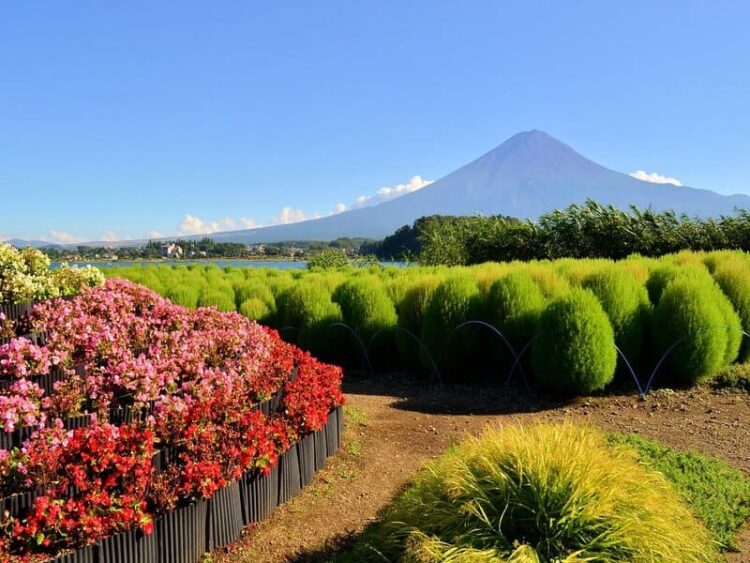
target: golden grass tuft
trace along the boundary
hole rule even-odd
[[[442,562],[463,562],[618,561],[646,562],[667,561],[712,561],[718,558],[717,548],[707,531],[695,518],[663,476],[639,464],[630,448],[608,445],[602,432],[586,427],[542,424],[533,426],[490,429],[481,437],[468,440],[428,467],[400,497],[386,516],[386,527],[398,560],[423,563]]]

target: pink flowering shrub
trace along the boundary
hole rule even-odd
[[[18,378],[27,377],[31,375],[39,375],[48,373],[51,365],[51,357],[49,351],[44,347],[38,346],[26,338],[14,338],[9,343],[0,345],[0,377],[13,377]]]
[[[41,409],[41,398],[44,392],[39,386],[27,380],[19,379],[12,384],[8,389],[0,392],[0,424],[7,433],[19,426],[37,426],[44,422],[45,416]]]
[[[28,514],[20,518],[0,515],[0,560],[16,562],[97,541],[110,534],[138,528],[149,534],[156,516],[183,503],[209,496],[248,471],[267,473],[278,461],[279,455],[304,434],[322,428],[330,411],[343,403],[340,368],[324,364],[283,341],[277,333],[234,313],[222,313],[210,308],[192,310],[177,306],[147,289],[125,281],[111,280],[70,300],[57,299],[36,305],[31,316],[32,329],[48,333],[44,347],[21,337],[0,346],[0,422],[5,432],[26,426],[35,429],[22,447],[0,451],[0,497],[28,491],[41,492]],[[117,427],[108,423],[112,409],[140,413],[135,422]],[[269,417],[260,411],[257,404],[270,398],[283,391],[281,408]],[[63,420],[89,412],[92,424],[75,430],[64,430]],[[157,472],[153,460],[158,447],[168,453],[169,461]],[[55,377],[46,394],[38,383],[45,374]]]

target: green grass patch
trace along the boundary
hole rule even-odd
[[[345,405],[344,408],[345,419],[347,423],[355,424],[361,426],[367,426],[367,422],[366,417],[360,410],[355,407],[349,405]]]
[[[729,367],[718,373],[712,381],[712,385],[717,388],[723,388],[736,390],[750,392],[750,364],[737,364]]]
[[[750,519],[750,480],[724,462],[693,452],[680,452],[654,441],[631,435],[613,434],[609,436],[610,443],[629,446],[636,451],[641,462],[645,465],[663,474],[684,497],[696,516],[703,521],[716,540],[729,550],[736,550],[735,532]]]

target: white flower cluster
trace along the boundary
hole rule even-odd
[[[50,260],[39,250],[29,247],[19,250],[7,244],[0,243],[0,303],[22,303],[77,294],[84,288],[101,285],[104,281],[104,276],[98,269],[88,266],[83,268],[73,267],[63,264],[58,270],[49,270]]]

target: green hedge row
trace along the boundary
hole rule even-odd
[[[364,366],[362,350],[367,349],[375,370],[405,369],[429,377],[441,376],[444,381],[464,382],[486,380],[502,383],[515,366],[547,391],[565,395],[585,394],[605,388],[616,379],[632,384],[632,376],[624,357],[644,381],[666,352],[655,383],[688,386],[709,379],[728,365],[750,358],[750,346],[741,332],[750,330],[750,255],[736,250],[705,253],[684,252],[655,259],[635,256],[619,261],[595,259],[496,263],[467,267],[343,268],[336,270],[283,270],[202,266],[146,266],[112,269],[106,275],[124,277],[151,287],[174,301],[186,306],[214,306],[226,311],[234,310],[280,330],[283,336],[324,359],[355,368]]]

